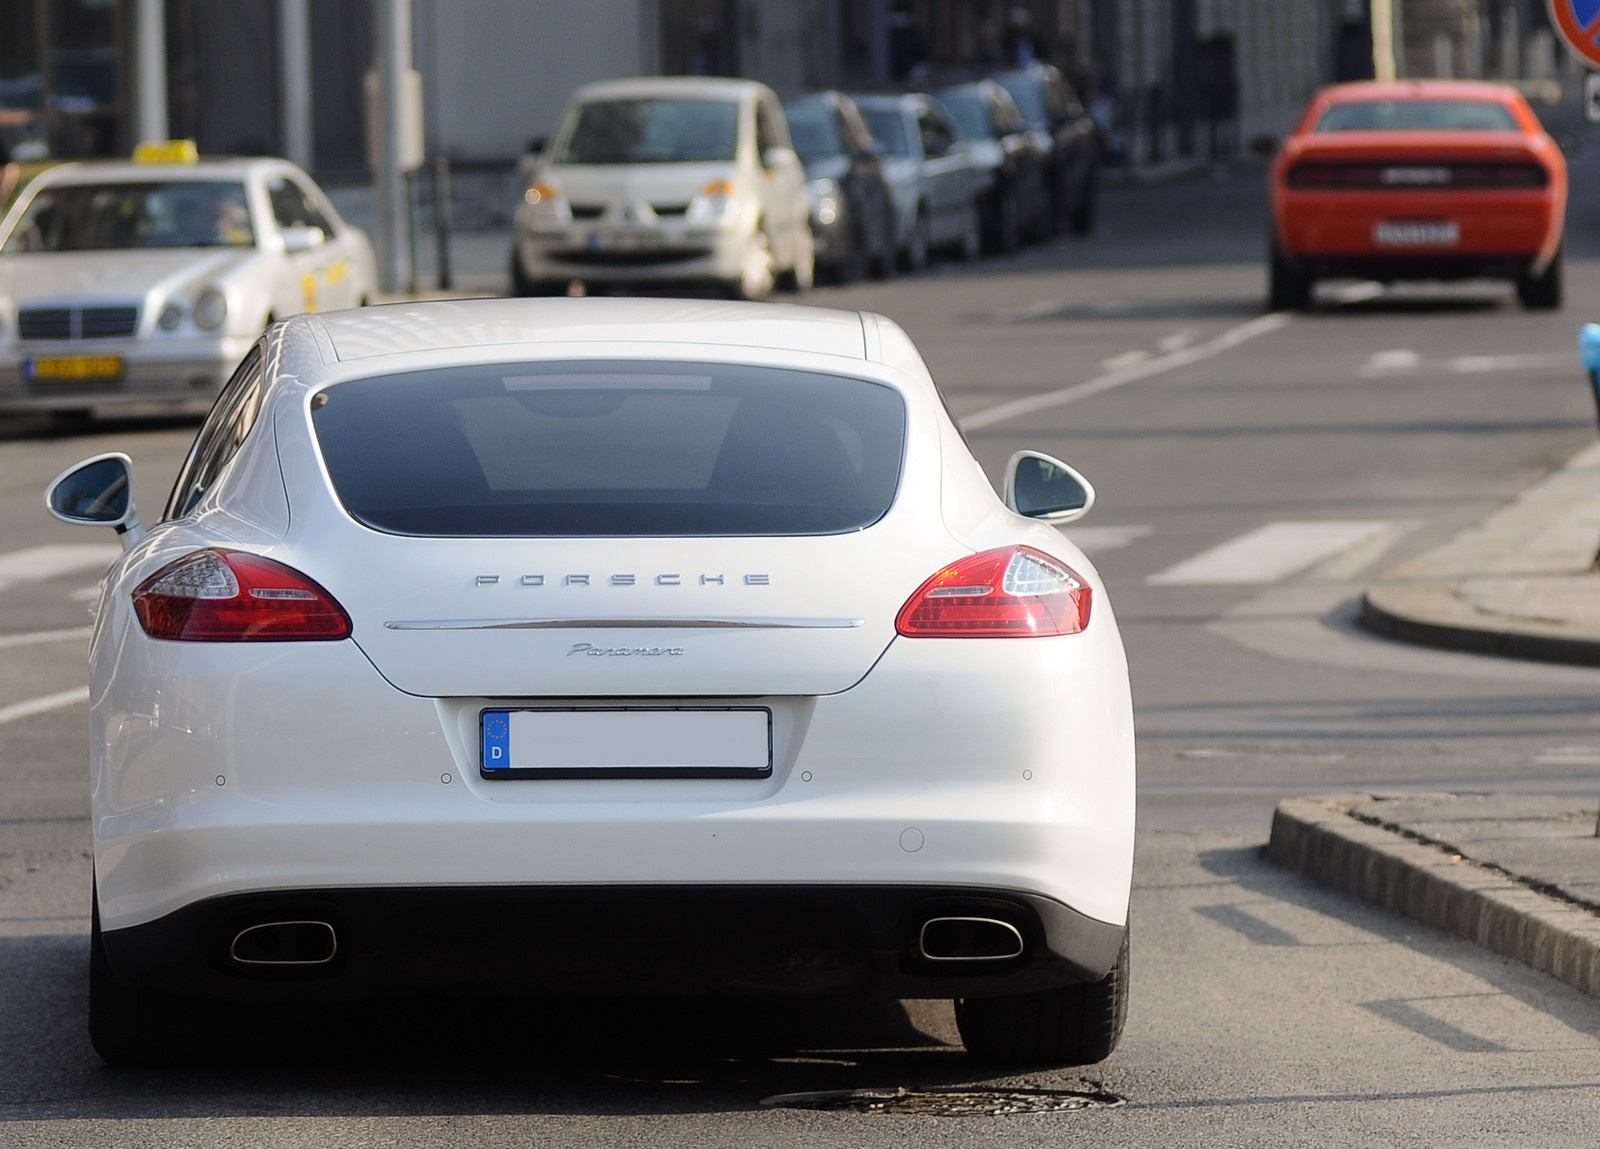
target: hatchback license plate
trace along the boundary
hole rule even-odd
[[[120,356],[108,355],[84,355],[80,356],[55,356],[31,358],[25,361],[25,374],[30,381],[48,382],[108,379],[118,377],[123,372],[123,361]]]
[[[1414,246],[1445,247],[1458,245],[1460,238],[1459,225],[1454,221],[1399,222],[1385,221],[1377,224],[1374,230],[1374,242],[1382,246]]]
[[[764,708],[584,708],[488,710],[481,712],[481,776],[487,779],[549,778],[758,778],[772,774],[771,710]]]

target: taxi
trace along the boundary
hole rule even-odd
[[[1569,184],[1564,157],[1521,94],[1506,85],[1460,81],[1408,81],[1396,83],[1361,82],[1328,87],[1314,99],[1273,164],[1270,185],[1273,222],[1269,271],[1269,304],[1275,310],[1308,308],[1316,279],[1349,276],[1378,280],[1496,278],[1513,281],[1522,304],[1529,309],[1559,309],[1562,301],[1562,241]]]
[[[190,140],[141,145],[131,161],[63,162],[31,180],[0,224],[0,410],[64,413],[203,413],[267,325],[287,315],[366,304],[376,293],[376,261],[367,235],[344,221],[321,189],[298,166],[278,158],[201,159]]]

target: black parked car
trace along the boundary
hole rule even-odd
[[[987,78],[938,88],[935,93],[970,143],[980,167],[992,173],[994,181],[984,201],[984,249],[990,252],[1013,252],[1025,241],[1041,241],[1049,235],[1049,195],[1045,180],[1045,153],[1039,137],[1030,130],[1013,97],[999,83]]]
[[[1035,63],[1029,66],[997,74],[993,78],[1014,98],[1030,129],[1039,136],[1046,155],[1046,182],[1050,198],[1050,225],[1054,232],[1070,229],[1073,234],[1087,234],[1093,230],[1098,188],[1099,132],[1063,73],[1051,64]]]
[[[837,91],[826,91],[793,98],[783,104],[793,145],[805,168],[811,195],[811,216],[817,272],[838,282],[850,282],[869,272],[880,278],[893,271],[896,256],[894,207],[885,175],[883,149],[877,145],[851,97]]]

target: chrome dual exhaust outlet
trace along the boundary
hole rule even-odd
[[[333,961],[338,949],[336,932],[329,922],[314,920],[265,922],[246,928],[235,935],[230,948],[230,959],[242,966],[279,968],[296,967],[301,968],[325,965]]]
[[[917,945],[920,958],[937,962],[975,962],[1005,960],[1020,957],[1026,948],[1022,933],[1012,924],[995,918],[968,916],[942,916],[926,919],[919,932]]]

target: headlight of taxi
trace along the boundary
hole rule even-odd
[[[811,199],[811,212],[814,222],[824,227],[832,225],[839,216],[839,186],[833,179],[823,178],[808,182]]]
[[[737,187],[733,181],[719,180],[706,184],[690,202],[686,215],[689,224],[726,226],[736,217],[737,197]]]
[[[226,319],[228,307],[225,294],[217,288],[207,288],[200,293],[195,302],[193,309],[193,318],[196,325],[206,331],[218,329]]]

